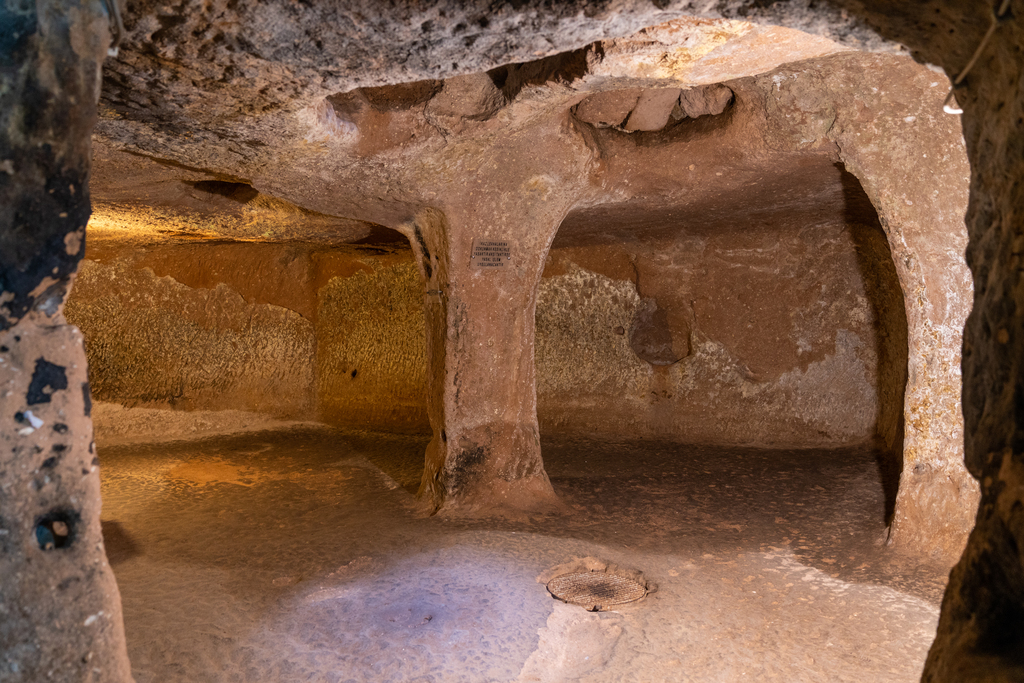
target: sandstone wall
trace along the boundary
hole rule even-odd
[[[542,428],[553,431],[682,439],[693,442],[786,446],[812,446],[865,441],[880,432],[894,446],[906,374],[906,331],[901,294],[881,230],[867,226],[848,227],[825,224],[781,234],[746,226],[728,234],[686,235],[658,244],[629,244],[553,250],[538,304],[538,395]]]
[[[229,409],[259,411],[281,418],[312,418],[315,347],[313,327],[301,283],[308,280],[308,255],[283,245],[270,248],[235,243],[220,245],[181,245],[123,250],[89,249],[65,311],[70,322],[84,331],[95,399],[134,406],[175,408],[189,410]]]
[[[69,321],[84,331],[94,398],[129,406],[183,410],[246,410],[286,419],[323,420],[335,424],[405,431],[427,430],[424,397],[423,313],[418,278],[408,250],[361,247],[330,249],[308,245],[229,242],[196,244],[167,242],[146,245],[105,242],[90,244],[65,311]]]
[[[877,226],[822,224],[790,229],[743,226],[729,233],[685,234],[653,241],[556,248],[551,252],[540,288],[537,315],[538,410],[542,431],[770,446],[816,446],[864,441],[879,433],[898,451],[903,386],[906,380],[906,326],[901,295],[883,233]],[[106,241],[91,245],[67,307],[67,316],[84,331],[96,399],[129,405],[194,410],[249,410],[290,419],[319,419],[332,424],[401,431],[427,431],[422,285],[408,249],[236,243],[121,246]]]
[[[321,419],[329,423],[378,429],[424,432],[429,430],[426,409],[426,369],[422,288],[415,264],[407,252],[403,255],[373,259],[372,265],[347,277],[332,277],[319,289],[316,334],[317,394]]]

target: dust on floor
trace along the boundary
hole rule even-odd
[[[424,516],[414,497],[426,439],[303,426],[188,441],[99,446],[103,483],[103,520],[107,550],[121,589],[130,657],[137,682],[454,681],[917,681],[935,628],[945,569],[896,557],[882,546],[884,503],[875,456],[869,448],[825,451],[770,451],[692,447],[666,443],[547,440],[544,445],[546,467],[570,513],[522,521],[449,519]],[[546,569],[579,557],[592,557],[642,571],[658,588],[644,600],[611,612],[592,613],[553,600],[537,579]]]

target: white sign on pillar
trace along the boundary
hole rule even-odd
[[[471,268],[484,268],[491,269],[506,268],[511,264],[512,254],[512,242],[505,240],[495,240],[475,238],[472,247]]]

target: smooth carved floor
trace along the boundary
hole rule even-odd
[[[883,495],[871,451],[781,451],[698,448],[652,443],[545,442],[545,459],[552,481],[572,513],[525,522],[448,520],[420,516],[414,499],[424,439],[313,428],[297,428],[183,442],[101,448],[106,546],[121,588],[131,661],[137,683],[225,681],[610,681],[910,681],[918,679],[934,631],[945,574],[939,568],[898,562],[881,546]],[[640,603],[617,612],[592,613],[554,601],[535,577],[551,566],[586,555],[642,570],[659,589]]]

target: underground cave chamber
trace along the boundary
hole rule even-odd
[[[907,359],[907,326],[900,286],[883,229],[859,182],[839,165],[814,157],[786,169],[770,169],[774,181],[755,194],[723,183],[689,195],[690,205],[603,205],[572,211],[560,226],[539,281],[536,340],[538,416],[544,435],[592,435],[610,438],[660,439],[698,445],[803,448],[859,445],[876,438],[898,461]],[[338,427],[426,434],[423,295],[409,243],[396,232],[378,227],[374,244],[259,243],[160,236],[149,243],[99,236],[91,241],[66,314],[85,334],[94,400],[131,408],[189,411],[249,411],[280,419],[321,421]],[[242,194],[241,205],[255,200],[254,192]]]
[[[959,136],[924,116],[940,93],[932,73],[879,57],[839,54],[744,77],[674,89],[627,74],[566,97],[565,84],[588,76],[555,65],[346,92],[313,104],[296,117],[322,157],[305,169],[309,186],[345,169],[328,160],[335,154],[371,168],[333,206],[307,188],[173,166],[95,139],[94,211],[86,252],[64,313],[84,333],[104,491],[103,534],[123,598],[129,652],[137,680],[190,680],[208,671],[255,681],[319,675],[328,680],[376,680],[420,674],[438,680],[532,680],[549,669],[566,679],[638,670],[670,680],[678,666],[698,674],[738,651],[730,675],[785,674],[809,650],[815,670],[910,679],[928,644],[947,565],[962,545],[972,490],[956,483],[957,404],[959,335],[970,285],[958,249],[963,240]],[[641,568],[661,584],[637,611],[584,617],[552,605],[533,579],[568,556],[595,556]],[[512,274],[474,272],[466,257],[476,239],[507,236],[514,246]],[[482,509],[481,500],[515,497],[519,478],[548,485],[554,506]],[[359,184],[383,170],[397,178],[387,191]],[[871,90],[881,71],[902,87]],[[780,631],[775,608],[794,626]],[[949,516],[930,514],[943,499]]]
[[[793,447],[851,444],[879,436],[887,450],[887,491],[912,463],[893,529],[910,545],[925,549],[943,535],[937,554],[952,557],[970,523],[970,488],[957,462],[959,337],[970,279],[961,256],[964,155],[961,134],[932,111],[942,85],[929,71],[896,58],[833,50],[835,45],[778,28],[767,31],[784,55],[819,55],[783,65],[770,50],[742,68],[759,75],[716,81],[727,68],[713,60],[691,73],[694,83],[684,90],[642,80],[665,56],[658,46],[681,30],[709,30],[686,22],[660,27],[638,53],[627,43],[608,43],[473,75],[340,92],[297,113],[315,156],[299,184],[280,188],[307,208],[273,196],[288,173],[265,179],[266,191],[127,154],[98,136],[93,184],[97,200],[87,260],[67,312],[88,336],[95,395],[139,407],[229,408],[350,426],[433,432],[423,482],[436,508],[480,487],[459,479],[504,481],[550,497],[537,440],[539,433],[626,434],[691,443]],[[489,276],[473,269],[467,254],[479,237],[509,239],[517,254],[512,268]],[[947,479],[950,522],[933,523],[917,502]],[[334,175],[345,190],[327,202],[313,180]],[[110,94],[108,117],[129,115],[127,101]],[[390,176],[386,201],[371,178]],[[472,451],[484,459],[468,469],[459,464]],[[740,30],[739,42],[764,38]],[[111,287],[121,273],[133,284]]]
[[[254,680],[335,670],[365,681],[419,669],[443,677],[514,676],[507,662],[527,660],[526,668],[594,672],[589,656],[608,663],[622,627],[615,616],[596,617],[583,634],[548,619],[553,641],[531,652],[531,634],[507,614],[543,615],[549,606],[522,586],[532,568],[568,553],[628,560],[655,574],[689,571],[677,558],[695,552],[721,581],[767,575],[766,596],[803,564],[818,567],[809,587],[838,576],[867,584],[906,581],[907,565],[883,559],[878,543],[895,499],[908,340],[902,294],[879,219],[857,179],[825,158],[779,169],[762,195],[713,185],[695,205],[595,206],[570,213],[559,228],[545,263],[537,298],[537,403],[545,463],[557,494],[571,509],[560,516],[481,524],[404,514],[419,487],[427,436],[423,290],[408,241],[380,228],[372,244],[206,242],[172,236],[146,241],[92,239],[66,314],[87,336],[100,458],[104,465],[104,537],[124,598],[129,649],[137,681],[237,672]],[[657,617],[691,613],[696,595],[670,595]],[[564,638],[582,639],[579,661],[553,663]],[[910,639],[887,636],[875,644],[898,658],[914,647]],[[935,596],[942,582],[916,579],[908,583],[912,595]],[[901,605],[901,619],[928,624],[928,612],[916,603]],[[737,547],[770,557],[722,567]],[[618,548],[617,524],[643,540]],[[671,676],[674,665],[651,661],[645,670]],[[389,648],[409,648],[409,633],[416,633],[413,653],[394,658]],[[698,628],[689,635],[692,648],[710,636]],[[784,647],[771,666],[783,669],[791,651]],[[457,597],[463,590],[483,597],[484,606]],[[526,530],[541,540],[520,544],[514,537]],[[495,638],[509,661],[492,661]],[[829,603],[825,622],[846,611]],[[750,656],[740,656],[735,672],[748,671]],[[651,622],[637,644],[658,631]],[[682,659],[699,671],[708,663]]]
[[[703,565],[722,582],[756,579],[765,596],[784,589],[798,567],[817,567],[803,600],[827,622],[849,617],[844,606],[814,603],[819,581],[901,585],[913,595],[937,596],[942,577],[886,557],[878,543],[895,501],[907,356],[907,327],[902,295],[885,234],[860,182],[830,160],[813,158],[772,171],[773,182],[758,194],[713,184],[691,204],[600,205],[571,212],[558,228],[537,290],[537,401],[545,464],[556,492],[571,510],[528,522],[444,522],[404,514],[419,487],[427,435],[423,287],[408,240],[382,228],[365,244],[206,242],[174,235],[144,242],[99,237],[91,242],[66,313],[85,333],[104,476],[104,536],[124,597],[129,649],[137,681],[236,672],[253,679],[336,670],[365,681],[418,669],[444,678],[515,677],[507,663],[523,659],[528,670],[598,671],[587,663],[593,655],[616,677],[623,663],[611,656],[618,639],[649,647],[659,626],[623,638],[617,616],[593,617],[597,635],[548,619],[551,641],[531,652],[531,632],[507,614],[544,615],[549,606],[523,587],[533,568],[569,555],[610,557],[668,577]],[[657,618],[689,614],[715,590],[704,585],[699,593],[666,594]],[[897,660],[916,646],[884,625],[884,639],[867,639]],[[927,630],[928,610],[900,602],[900,619]],[[583,639],[579,657],[561,663],[554,654],[566,639]],[[801,639],[793,639],[768,665],[783,671]],[[694,653],[717,628],[706,624],[687,635]],[[742,614],[751,607],[726,590],[728,609]],[[644,670],[670,676],[676,665],[646,662]],[[876,628],[855,619],[849,642],[866,642],[859,630]],[[409,633],[417,634],[413,653],[394,658],[389,648],[409,648]],[[850,604],[889,599],[868,589]],[[794,622],[822,628],[801,606]],[[622,547],[615,526],[642,540]],[[738,675],[754,666],[745,654],[731,670]],[[454,597],[463,591],[483,596],[484,605]],[[494,638],[507,654],[498,665],[493,659]],[[220,201],[215,197],[187,187],[188,197]],[[523,544],[514,539],[526,530],[540,540]],[[694,552],[700,559],[692,566],[677,560]],[[680,657],[697,671],[710,664]]]

